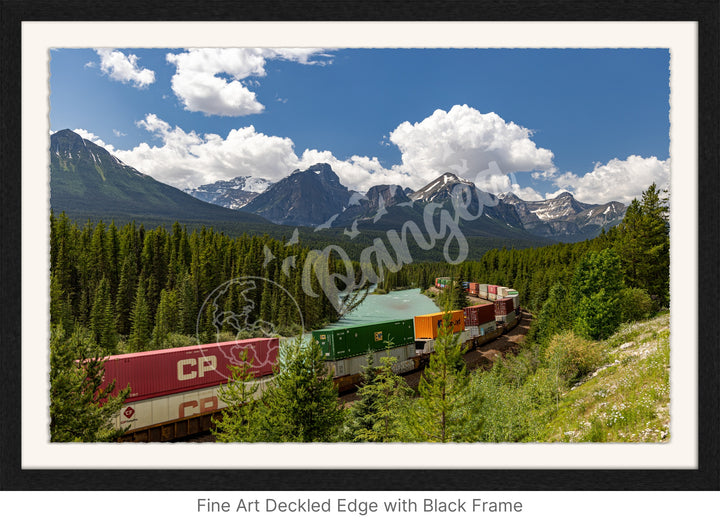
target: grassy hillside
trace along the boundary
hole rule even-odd
[[[560,395],[554,416],[539,434],[540,441],[588,442],[664,442],[670,439],[670,386],[669,379],[670,357],[669,335],[670,315],[666,312],[650,320],[625,325],[611,337],[601,343],[607,355],[604,365]]]

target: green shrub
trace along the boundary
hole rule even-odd
[[[646,319],[651,315],[654,309],[654,304],[652,299],[645,289],[633,288],[625,288],[620,293],[621,317],[621,322],[628,322]]]
[[[544,363],[567,383],[571,383],[583,377],[604,363],[605,353],[600,345],[585,339],[571,332],[567,331],[553,337],[546,349],[544,355]]]

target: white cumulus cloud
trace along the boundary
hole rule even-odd
[[[428,179],[449,171],[473,181],[477,175],[489,170],[493,161],[498,167],[500,173],[507,174],[512,172],[548,169],[553,166],[553,153],[549,150],[537,147],[531,139],[532,131],[512,122],[507,122],[495,113],[484,114],[466,105],[455,105],[448,112],[439,109],[421,122],[412,124],[406,121],[398,126],[389,136],[390,141],[400,149],[404,167]]]
[[[299,164],[302,169],[317,163],[328,163],[339,178],[342,184],[353,190],[365,192],[372,186],[386,184],[395,184],[404,187],[409,186],[416,189],[425,184],[421,178],[415,177],[403,171],[402,167],[394,166],[388,169],[384,167],[376,157],[354,155],[345,160],[338,159],[329,151],[321,151],[309,149],[302,154]]]
[[[103,72],[109,75],[110,78],[124,83],[130,83],[139,88],[146,87],[155,82],[155,73],[151,69],[138,67],[138,57],[133,54],[128,55],[116,50],[104,48],[95,50],[101,60],[100,67]]]
[[[603,203],[611,201],[618,201],[628,205],[634,198],[639,197],[652,183],[656,183],[660,188],[668,188],[670,183],[670,159],[660,160],[653,156],[646,158],[636,155],[632,155],[624,160],[615,158],[604,164],[597,163],[592,171],[580,176],[568,172],[555,177],[552,181],[554,185],[562,189],[567,189],[580,201],[590,203]]]
[[[312,59],[323,51],[317,48],[279,49],[253,48],[194,48],[178,54],[170,53],[166,55],[167,61],[176,66],[176,72],[172,78],[171,85],[174,93],[183,104],[186,110],[203,113],[207,115],[232,116],[242,116],[260,113],[265,109],[264,105],[258,101],[255,93],[248,88],[259,85],[255,79],[244,80],[250,77],[262,77],[266,75],[265,65],[268,60],[281,59],[307,64],[325,64],[328,60]]]
[[[74,129],[73,131],[79,135],[84,139],[88,140],[96,144],[101,147],[106,148],[112,148],[112,145],[107,144],[95,134],[85,129],[78,128],[80,129]]]
[[[355,190],[365,191],[373,185],[384,184],[418,185],[422,182],[395,168],[388,169],[383,167],[377,158],[357,155],[345,160],[336,158],[331,152],[308,149],[299,158],[295,153],[292,139],[266,135],[256,131],[253,126],[231,130],[225,138],[217,134],[200,134],[171,125],[154,114],[149,114],[136,125],[152,133],[162,143],[158,146],[151,146],[144,142],[130,150],[117,150],[101,141],[95,135],[83,130],[83,135],[104,147],[127,164],[156,179],[179,188],[191,188],[221,180],[228,180],[240,175],[261,177],[274,182],[286,177],[295,169],[303,170],[316,163],[329,163],[338,176],[341,183]]]
[[[509,193],[511,192],[521,199],[525,201],[540,201],[545,199],[542,195],[535,190],[530,187],[522,187],[516,183],[510,185]]]
[[[136,124],[154,134],[162,143],[158,146],[151,146],[144,142],[130,150],[116,150],[109,147],[110,152],[127,164],[160,181],[182,189],[195,187],[220,180],[228,180],[238,176],[256,176],[276,181],[290,174],[298,165],[298,159],[294,152],[294,145],[291,139],[265,135],[256,131],[253,126],[231,130],[225,138],[217,134],[199,134],[194,131],[187,132],[178,126],[174,127],[153,114],[149,114]]]
[[[603,165],[597,163],[593,170],[581,177],[569,172],[560,172],[553,164],[553,153],[532,143],[530,131],[514,123],[508,123],[495,114],[483,114],[466,106],[455,106],[448,112],[439,110],[418,124],[402,123],[387,137],[402,153],[402,164],[385,167],[377,157],[356,155],[343,159],[337,158],[330,150],[308,149],[298,156],[291,138],[265,135],[251,126],[231,130],[224,136],[212,133],[204,134],[174,126],[154,114],[148,114],[135,124],[160,140],[154,147],[144,142],[129,150],[117,150],[87,130],[75,129],[80,135],[104,147],[127,164],[163,182],[182,189],[195,187],[220,180],[229,180],[240,175],[261,177],[274,182],[286,177],[295,169],[303,170],[316,163],[329,163],[342,183],[353,190],[364,192],[374,185],[396,184],[417,190],[445,172],[452,172],[475,183],[480,189],[497,194],[510,192],[527,201],[547,199],[565,191],[573,193],[579,201],[599,203],[615,200],[627,203],[639,196],[654,181],[663,188],[670,182],[670,161],[630,155],[626,160],[614,159]],[[535,171],[533,177],[552,183],[559,190],[543,196],[533,188],[518,185],[514,171]]]

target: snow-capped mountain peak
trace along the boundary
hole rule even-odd
[[[457,185],[467,185],[475,189],[474,184],[467,180],[463,179],[452,173],[446,172],[417,191],[408,196],[414,201],[428,202],[435,201],[444,201],[451,195],[453,188]]]
[[[201,200],[228,208],[235,209],[239,209],[260,194],[266,191],[273,184],[269,180],[255,176],[239,176],[230,180],[223,180],[208,184],[202,185],[196,188],[186,189],[185,192]]]

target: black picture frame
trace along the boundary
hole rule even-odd
[[[179,0],[158,5],[134,1],[118,3],[73,0],[23,2],[2,0],[0,38],[2,49],[0,84],[2,126],[0,130],[2,190],[0,194],[0,228],[2,232],[2,252],[0,259],[3,299],[0,305],[2,331],[0,358],[2,401],[0,405],[0,490],[50,490],[244,490],[500,490],[614,490],[625,491],[684,490],[697,491],[720,490],[719,442],[720,428],[718,381],[720,377],[718,291],[718,245],[720,241],[717,199],[720,168],[718,161],[720,117],[718,111],[720,6],[714,1],[697,0],[683,3],[647,0],[631,3],[615,1],[592,2],[550,1],[473,2],[469,1],[423,2],[370,1],[274,2],[236,4],[229,1],[200,2]],[[21,467],[20,407],[21,387],[21,175],[21,24],[25,21],[102,21],[209,21],[218,20],[277,21],[325,21],[366,20],[407,21],[431,20],[540,21],[697,21],[699,38],[699,143],[698,153],[699,181],[698,270],[704,293],[699,304],[698,437],[699,468],[693,470],[637,469],[599,470],[295,470],[26,470]]]

